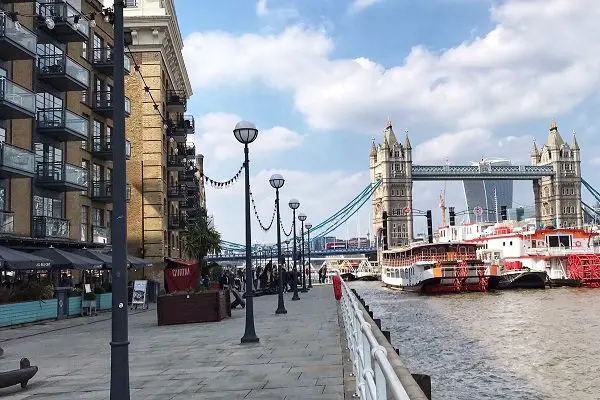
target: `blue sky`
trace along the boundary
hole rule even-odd
[[[600,183],[594,172],[600,162],[597,134],[598,90],[600,86],[599,26],[600,3],[593,0],[525,0],[503,1],[471,0],[176,0],[178,20],[185,41],[184,55],[194,93],[187,110],[196,117],[197,130],[195,140],[205,157],[205,174],[217,180],[228,180],[242,164],[243,150],[230,133],[238,118],[253,121],[261,130],[258,140],[251,145],[251,182],[259,216],[268,223],[273,209],[273,192],[266,181],[273,172],[282,173],[287,180],[281,194],[283,203],[296,196],[315,225],[348,202],[368,183],[368,154],[372,136],[380,140],[388,115],[398,136],[408,129],[414,149],[413,155],[420,164],[461,163],[486,157],[508,157],[516,163],[528,163],[532,140],[544,143],[550,123],[555,119],[564,138],[570,142],[574,130],[582,149],[582,174],[597,187]],[[208,208],[225,240],[244,242],[242,182],[226,190],[207,189]],[[434,210],[434,219],[439,220],[438,195],[444,183],[415,183],[415,208]],[[367,206],[337,232],[340,236],[365,234],[369,228],[369,210]],[[515,200],[521,204],[533,204],[530,183],[519,183],[515,185]],[[460,184],[448,183],[447,204],[464,209]],[[254,241],[274,242],[274,230],[264,233],[253,219]],[[291,220],[287,209],[282,216],[286,229]],[[424,227],[417,223],[417,233]]]

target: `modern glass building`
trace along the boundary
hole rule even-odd
[[[513,192],[513,182],[509,180],[464,180],[463,184],[466,206],[469,211],[468,218],[469,222],[481,221],[486,222],[496,222],[496,210],[500,216],[501,207],[506,205],[507,209],[512,208]],[[506,166],[511,165],[510,160],[487,160],[493,166]],[[476,218],[472,210],[480,206],[483,210],[483,215]],[[480,165],[476,162],[471,165]]]

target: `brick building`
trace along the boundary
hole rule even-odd
[[[0,244],[15,247],[90,247],[110,244],[110,226],[112,214],[112,152],[111,148],[112,122],[111,96],[113,67],[112,59],[113,27],[101,17],[102,4],[97,0],[58,2],[15,1],[5,0],[0,5],[0,128]]]
[[[186,229],[189,223],[200,216],[200,206],[203,202],[204,192],[199,173],[202,169],[202,156],[197,157],[194,145],[186,141],[194,132],[194,118],[185,114],[188,100],[192,93],[191,87],[182,55],[183,43],[179,29],[173,0],[137,0],[128,2],[124,14],[126,35],[131,37],[131,44],[126,48],[133,61],[133,71],[125,80],[126,95],[131,99],[131,114],[126,123],[127,138],[131,143],[132,154],[127,166],[128,183],[130,188],[130,201],[128,205],[128,249],[131,254],[143,257],[153,261],[153,269],[144,271],[146,276],[161,279],[161,268],[164,264],[165,258],[184,259],[183,242]]]

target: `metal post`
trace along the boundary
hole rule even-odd
[[[111,230],[113,239],[112,254],[113,259],[112,276],[112,315],[111,366],[110,400],[130,400],[128,341],[127,275],[127,246],[126,199],[125,111],[124,64],[124,32],[123,9],[125,5],[123,1],[114,1],[114,59],[112,103],[113,107],[113,165],[114,169],[113,182],[113,217]]]
[[[306,285],[305,263],[304,244],[304,221],[301,221],[301,229],[302,227],[301,234],[301,257],[302,279],[302,288],[301,292],[305,293],[308,291]]]
[[[297,260],[296,227],[296,213],[294,208],[293,211],[293,225],[292,223],[293,231],[293,248],[292,252],[293,262],[293,294],[292,301],[300,300],[297,288],[298,284],[297,279],[297,263],[296,258]]]
[[[245,162],[245,196],[246,242],[246,255],[245,259],[246,265],[246,306],[245,308],[246,312],[245,331],[241,341],[242,344],[247,343],[256,343],[260,341],[255,332],[254,316],[253,309],[253,287],[252,264],[251,222],[250,207],[250,191],[249,156],[249,150],[247,142],[244,146]]]
[[[278,306],[275,314],[286,314],[287,310],[285,309],[283,291],[283,278],[281,238],[281,223],[280,210],[279,189],[276,189],[276,198],[277,238],[277,249],[278,271]]]
[[[309,281],[308,287],[309,289],[312,288],[312,278],[311,259],[311,255],[310,236],[310,228],[308,228],[307,231],[307,239],[308,255]]]

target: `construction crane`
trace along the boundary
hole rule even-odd
[[[441,224],[442,228],[447,226],[446,215],[446,204],[445,200],[446,194],[447,182],[444,182],[444,186],[441,192],[440,191],[439,206],[441,213]]]

